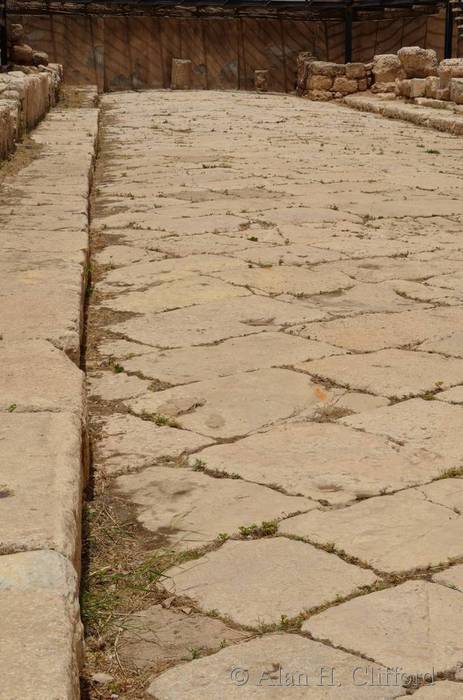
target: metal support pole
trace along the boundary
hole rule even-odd
[[[453,30],[453,21],[454,19],[452,6],[448,0],[447,1],[446,9],[445,30],[445,39],[444,54],[444,58],[447,59],[452,57]]]
[[[352,7],[350,4],[345,6],[345,63],[349,63],[352,62]]]
[[[0,67],[2,68],[7,66],[8,60],[8,49],[7,26],[7,17],[6,0],[0,0]]]

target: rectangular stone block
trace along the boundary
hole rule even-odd
[[[463,78],[451,78],[450,83],[450,100],[458,104],[463,104]]]
[[[82,626],[79,619],[78,578],[72,565],[58,553],[50,551],[40,551],[0,556],[0,615],[1,623],[0,646],[0,661],[1,675],[0,700],[77,700],[79,696],[79,661],[82,651]]]
[[[2,470],[0,480],[0,551],[10,553],[27,550],[53,549],[67,557],[79,568],[80,551],[81,498],[83,482],[81,463],[82,440],[80,418],[70,413],[18,413],[14,412],[0,413],[0,441],[2,452]]]
[[[426,85],[425,86],[425,94],[427,98],[437,99],[437,91],[439,90],[439,86],[440,82],[438,77],[434,76],[428,76],[425,80]]]
[[[423,97],[426,95],[426,79],[422,78],[412,78],[410,81],[410,98],[414,98]]]

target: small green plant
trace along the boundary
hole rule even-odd
[[[12,404],[11,403],[7,409],[7,411],[11,413],[15,411],[17,407],[17,404],[13,403]]]
[[[206,467],[206,463],[202,460],[200,459],[196,459],[192,466],[193,471],[204,471]]]
[[[121,365],[117,363],[113,365],[113,372],[117,374],[117,373],[121,373],[124,372],[124,367]]]
[[[255,539],[263,537],[268,537],[272,536],[276,534],[278,530],[278,520],[273,520],[271,521],[263,521],[260,526],[254,523],[248,526],[241,526],[239,529],[240,535],[244,538],[251,539]]]
[[[440,154],[440,151],[436,149],[427,149],[426,148],[425,153],[430,154]]]
[[[254,236],[250,236],[246,239],[253,242],[258,242],[258,237]]]

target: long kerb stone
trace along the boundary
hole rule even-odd
[[[81,550],[81,506],[87,466],[86,407],[83,371],[79,369],[88,250],[88,204],[97,131],[97,109],[88,102],[89,88],[83,90],[82,106],[70,107],[58,105],[31,135],[27,164],[12,161],[14,176],[7,176],[0,182],[0,225],[2,232],[0,260],[0,364],[0,609],[1,631],[0,638],[1,700],[77,700],[79,696],[79,670],[82,648],[82,628],[79,611],[79,582]],[[18,133],[35,125],[53,103],[55,92],[50,91],[49,81],[62,73],[58,70],[14,78],[24,109],[15,115],[24,121]],[[31,81],[41,85],[41,100],[23,94]],[[0,105],[0,131],[4,112]],[[5,79],[0,75],[0,94]]]

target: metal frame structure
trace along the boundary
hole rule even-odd
[[[297,19],[328,19],[345,20],[345,62],[352,62],[352,52],[353,22],[359,20],[376,19],[415,15],[432,14],[445,7],[446,11],[444,58],[451,58],[454,19],[451,0],[0,0],[1,35],[0,40],[2,63],[6,61],[7,44],[6,29],[6,4],[13,11],[19,13],[23,12],[37,14],[85,13],[101,15],[110,14],[149,14],[178,17],[208,16],[221,17],[252,17],[258,19],[273,17]]]
[[[8,65],[8,47],[7,24],[7,0],[0,0],[0,67],[2,69]]]

